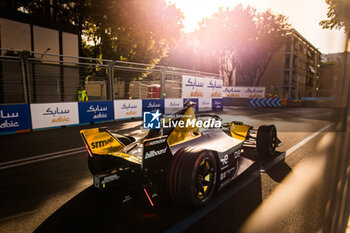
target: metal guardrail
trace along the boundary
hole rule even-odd
[[[197,71],[172,67],[167,67],[140,63],[81,57],[18,50],[12,49],[0,48],[0,104],[29,103],[42,103],[65,102],[77,101],[77,94],[80,87],[84,87],[88,94],[89,100],[139,99],[154,98],[181,98],[182,75],[202,76],[220,78],[218,74]]]

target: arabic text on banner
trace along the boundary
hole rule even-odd
[[[164,99],[165,111],[166,114],[176,113],[174,112],[181,110],[183,107],[183,100],[181,99]]]
[[[160,113],[164,114],[164,99],[143,99],[142,102],[142,111],[145,112],[154,112],[158,110],[159,110]]]
[[[183,75],[182,78],[182,98],[222,98],[223,82],[222,80],[213,78],[208,78],[210,77],[204,78],[200,77]]]
[[[31,128],[31,124],[29,106],[28,104],[18,104],[14,105],[0,105],[0,133],[12,132],[14,131],[27,130]]]
[[[212,110],[215,111],[222,111],[223,109],[223,99],[221,98],[213,98],[212,101]]]
[[[199,98],[198,100],[199,104],[198,102],[199,106],[197,107],[199,107],[199,111],[211,111],[212,109],[212,98]]]
[[[36,129],[52,127],[67,125],[79,124],[78,106],[78,102],[69,102],[65,103],[60,103],[38,104],[30,104],[31,111],[32,123],[33,129]]]
[[[265,87],[242,87],[228,86],[223,88],[223,97],[240,98],[264,98],[265,96]]]
[[[87,101],[83,102],[79,102],[78,104],[79,110],[79,122],[82,123],[86,123],[104,121],[109,121],[114,120],[114,114],[113,101]]]
[[[140,99],[137,99],[133,100],[115,100],[114,103],[114,118],[116,119],[120,119],[135,118],[142,117],[142,100]]]

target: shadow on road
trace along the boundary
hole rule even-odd
[[[124,203],[122,201],[126,194],[120,193],[121,189],[116,188],[111,190],[98,190],[91,186],[80,193],[69,201],[54,213],[35,230],[35,232],[144,232],[163,232],[170,229],[177,233],[181,228],[181,223],[186,225],[186,221],[191,222],[188,229],[184,228],[186,232],[237,232],[247,218],[262,202],[262,188],[260,175],[247,183],[246,180],[255,172],[259,171],[259,164],[255,162],[253,166],[249,167],[245,172],[217,194],[209,205],[200,210],[189,210],[174,204],[167,200],[158,207],[151,207],[143,195],[138,196]],[[282,180],[285,175],[289,173],[291,169],[283,163],[279,163],[278,169],[268,174],[276,180]],[[253,159],[257,162],[258,156],[252,151],[247,150],[242,156],[245,156],[248,160]],[[203,216],[198,219],[195,217],[199,215]],[[210,206],[216,206],[211,209]],[[204,212],[204,216],[200,214]]]
[[[266,174],[270,176],[270,178],[279,183],[292,171],[291,167],[286,163],[285,162],[285,157],[280,161],[272,167],[266,171]],[[276,151],[276,152],[273,157],[268,157],[260,158],[258,154],[255,151],[256,149],[252,147],[245,147],[245,152],[244,156],[259,163],[260,167],[262,167],[268,163],[275,158],[283,154],[284,153],[280,152]]]
[[[83,191],[68,202],[59,209],[37,228],[34,232],[38,233],[41,232],[164,232],[179,222],[194,212],[168,203],[164,203],[161,207],[156,208],[148,207],[144,201],[140,199],[134,199],[126,203],[121,203],[121,197],[112,192],[101,192],[91,186]],[[226,231],[236,232],[246,219],[262,201],[261,186],[260,178],[252,182],[241,191],[198,221],[189,228],[187,232],[212,232],[216,229],[221,229],[214,232],[222,232]],[[225,193],[224,189],[213,201],[220,198]],[[217,219],[222,219],[223,223],[217,226]]]
[[[279,183],[292,171],[291,167],[286,163],[285,162],[284,158],[283,160],[278,163],[273,167],[267,171],[266,170],[266,174],[270,176],[270,178]]]
[[[69,201],[54,213],[35,230],[35,232],[162,232],[185,216],[189,214],[190,212],[169,204],[165,204],[160,208],[155,208],[147,205],[150,203],[145,202],[143,198],[137,197],[122,204],[123,195],[119,194],[117,190],[98,190],[90,186]]]

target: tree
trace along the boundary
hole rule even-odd
[[[166,56],[169,50],[176,45],[181,36],[183,14],[172,4],[167,4],[164,0],[57,0],[53,2],[57,11],[56,20],[74,25],[77,29],[79,38],[80,52],[80,56],[143,63],[154,65],[158,63],[162,57]],[[142,79],[150,75],[150,71],[144,71],[135,73],[127,72],[120,72],[116,75],[119,79],[124,81],[124,88],[125,98],[129,98],[128,94],[130,81],[137,79]],[[20,0],[22,6],[32,13],[40,12],[45,7],[43,2],[35,1]],[[102,70],[97,66],[92,66],[81,68],[83,73],[88,77],[92,77],[101,72],[109,72],[106,70]]]
[[[233,9],[220,9],[218,13],[214,14],[211,18],[203,20],[199,29],[201,36],[201,45],[202,49],[210,51],[218,60],[220,72],[223,76],[228,78],[229,85],[247,86],[258,85],[260,80],[264,73],[271,58],[274,53],[284,42],[283,38],[290,29],[285,16],[281,15],[274,15],[269,10],[259,14],[255,9],[249,6],[245,8],[240,4]]]
[[[326,0],[326,2],[329,6],[328,7],[328,12],[327,14],[328,20],[324,20],[320,22],[320,26],[321,25],[325,28],[333,29],[334,28],[339,29],[344,28],[345,32],[347,33],[349,38],[350,30],[350,1],[348,0]]]
[[[103,5],[101,0],[93,0],[96,9],[96,13],[92,15],[92,23],[94,24],[92,28],[96,28],[95,33],[89,31],[90,38],[96,41],[96,45],[103,58],[132,61],[153,64],[157,64],[160,58],[165,56],[171,47],[174,47],[180,36],[181,25],[182,16],[178,10],[172,5],[167,5],[163,0],[104,0]]]
[[[165,1],[161,0],[90,0],[88,4],[84,0],[83,3],[74,5],[73,9],[84,8],[81,12],[83,18],[87,19],[83,21],[82,28],[83,41],[88,55],[95,57],[117,60],[131,61],[152,64],[157,64],[161,58],[165,56],[171,47],[174,47],[180,38],[180,32],[182,28],[182,13],[172,5],[167,5]],[[75,25],[80,22],[77,17],[70,19]]]
[[[338,101],[341,105],[347,101],[347,95],[343,94],[347,92],[346,88],[350,85],[346,85],[348,80],[347,73],[347,67],[348,53],[350,37],[350,0],[326,0],[326,3],[329,5],[327,14],[328,20],[324,20],[319,23],[323,26],[323,28],[333,29],[334,28],[339,29],[343,28],[347,36],[344,53],[344,57],[343,64],[344,65],[343,72],[343,77],[339,80],[341,84],[344,88],[341,88],[337,96],[340,101]]]
[[[175,46],[181,35],[181,30],[183,26],[182,21],[183,17],[181,12],[172,4],[168,4],[163,0],[58,0],[54,1],[56,13],[56,20],[72,24],[77,28],[80,44],[81,55],[97,58],[130,61],[152,64],[157,64],[162,57],[166,56],[169,49]],[[35,14],[45,8],[45,4],[35,1],[20,0],[18,4],[27,9],[30,13]]]

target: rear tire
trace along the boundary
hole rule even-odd
[[[208,151],[193,152],[187,149],[180,149],[175,156],[169,172],[168,187],[170,196],[174,201],[186,206],[197,208],[207,204],[211,199],[214,194],[216,183],[217,169],[216,160],[213,154]]]
[[[257,151],[260,156],[271,156],[275,154],[276,147],[277,141],[277,134],[276,127],[273,125],[263,125],[258,128],[258,130],[256,144]]]

